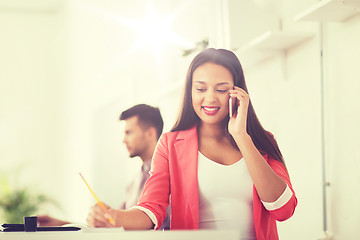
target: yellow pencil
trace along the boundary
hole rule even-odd
[[[106,213],[107,211],[107,210],[103,204],[92,190],[84,178],[80,172],[79,173],[79,174],[85,183],[92,194],[96,200],[97,202]],[[115,222],[113,218],[111,216],[109,219],[110,223],[114,224]]]

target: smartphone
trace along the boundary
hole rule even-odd
[[[236,100],[238,99],[234,98],[231,98],[230,96],[229,101],[229,116],[230,118],[235,114],[237,105],[236,102],[237,102]]]

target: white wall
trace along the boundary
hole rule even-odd
[[[1,1],[0,6],[0,151],[1,177],[6,176],[10,179],[10,184],[16,187],[30,186],[35,191],[47,191],[50,197],[61,200],[65,188],[64,181],[64,136],[64,108],[62,104],[64,99],[63,71],[63,51],[64,47],[62,43],[63,23],[60,11],[61,5],[49,1],[41,7],[30,4],[24,7],[18,1],[8,2]]]
[[[326,132],[326,155],[328,163],[328,172],[330,184],[329,199],[329,210],[331,217],[329,220],[329,224],[337,239],[356,239],[360,234],[359,226],[360,222],[360,209],[358,203],[360,200],[360,192],[358,191],[357,184],[360,180],[360,163],[359,165],[360,154],[358,137],[360,133],[359,123],[360,121],[360,103],[358,95],[360,88],[359,64],[360,58],[360,48],[359,44],[360,38],[360,14],[341,23],[328,23],[325,25],[326,49],[325,55],[326,63],[325,67],[326,79],[325,86],[327,90],[326,95],[326,122],[325,126]]]

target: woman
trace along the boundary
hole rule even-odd
[[[158,229],[166,215],[166,208],[169,203],[169,195],[171,202],[171,229],[238,229],[243,239],[278,239],[276,221],[283,221],[292,216],[297,202],[281,153],[276,142],[271,134],[263,129],[257,118],[248,94],[241,65],[238,59],[232,52],[221,49],[206,49],[195,57],[188,69],[183,104],[178,120],[171,131],[162,135],[154,154],[150,177],[145,186],[143,194],[137,206],[129,210],[122,211],[109,208],[105,214],[98,205],[93,208],[89,224],[95,226],[107,223],[111,215],[116,221],[115,226],[122,226],[126,229]],[[233,116],[229,117],[229,98],[235,106]]]

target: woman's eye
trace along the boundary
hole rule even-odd
[[[200,88],[197,88],[197,91],[202,92],[203,92],[207,89]]]
[[[229,90],[226,90],[218,89],[217,91],[221,93],[225,93]]]

